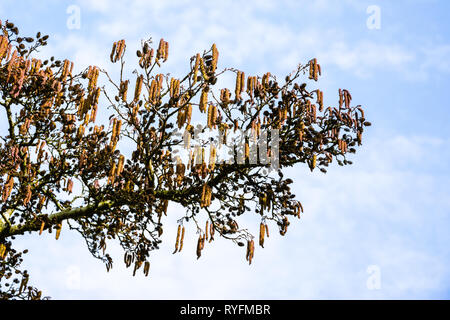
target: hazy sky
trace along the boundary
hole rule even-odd
[[[249,267],[245,260],[245,250],[222,240],[206,247],[200,260],[196,261],[194,229],[186,230],[191,237],[180,254],[172,255],[176,229],[166,227],[161,250],[153,253],[150,277],[135,276],[123,266],[121,253],[112,248],[117,262],[108,274],[103,264],[91,257],[81,238],[65,229],[56,243],[51,236],[27,236],[21,238],[20,245],[31,249],[24,262],[31,273],[33,283],[53,298],[172,299],[346,299],[388,298],[403,299],[450,298],[450,215],[449,180],[450,142],[448,90],[450,86],[450,3],[444,0],[372,1],[332,0],[306,1],[143,1],[76,0],[70,1],[24,1],[0,0],[0,19],[15,22],[23,34],[34,35],[38,31],[50,35],[49,46],[41,53],[74,60],[77,71],[94,64],[115,72],[109,60],[111,43],[126,38],[131,71],[135,62],[134,53],[141,40],[152,37],[155,43],[162,37],[170,43],[169,60],[162,71],[177,75],[187,70],[189,58],[216,43],[220,53],[219,68],[232,67],[245,71],[247,75],[261,75],[268,71],[282,78],[299,64],[317,58],[323,69],[321,80],[313,85],[324,91],[325,105],[337,104],[339,88],[350,89],[354,103],[364,105],[367,119],[374,125],[366,130],[364,144],[352,158],[354,166],[332,167],[326,175],[299,165],[285,173],[294,179],[294,191],[306,211],[301,220],[292,221],[286,236],[282,238],[274,229],[263,250],[257,247],[253,264]],[[170,206],[167,223],[172,226],[183,214],[182,207]],[[253,232],[257,233],[259,224],[257,220],[247,219]]]

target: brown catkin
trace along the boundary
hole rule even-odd
[[[209,242],[213,241],[214,239],[215,227],[214,229],[214,224],[213,221],[210,225],[210,240]]]
[[[171,77],[169,88],[169,93],[170,97],[174,97],[174,80],[176,79],[172,78]]]
[[[139,100],[140,95],[142,87],[143,79],[143,75],[139,75],[141,76],[137,77],[135,91],[134,100],[137,101]]]
[[[249,159],[249,145],[247,141],[245,144],[245,159]]]
[[[125,158],[124,155],[121,155],[119,158],[119,159],[116,175],[119,176],[123,171],[124,166],[124,162]]]
[[[162,61],[166,62],[168,58],[169,54],[169,43],[165,41],[164,44],[164,60]]]
[[[186,121],[187,125],[190,125],[192,114],[192,105],[189,103],[186,108]]]
[[[4,258],[6,254],[6,246],[4,244],[0,243],[0,259],[4,259]]]
[[[175,249],[173,253],[175,254],[178,250],[180,237],[181,233],[181,225],[178,225],[177,234],[175,246]]]
[[[213,144],[210,148],[210,152],[209,167],[210,170],[213,171],[215,167],[216,159],[216,149],[214,145]]]
[[[206,182],[203,186],[201,200],[201,207],[203,207],[204,206],[206,194],[207,185]]]
[[[197,252],[197,258],[198,260],[201,256],[202,244],[202,238],[200,235],[198,239],[196,254]]]
[[[259,241],[259,245],[264,248],[264,244],[265,228],[265,224],[261,223],[260,224],[260,228]]]
[[[214,106],[210,104],[208,109],[207,118],[207,127],[211,129],[212,127],[212,115]]]
[[[45,226],[45,222],[42,222],[41,225],[39,233],[39,235],[41,235],[43,231]]]
[[[117,42],[114,42],[113,45],[112,50],[110,56],[111,63],[112,62],[114,63],[115,62],[114,59],[117,46]]]
[[[250,246],[249,261],[249,266],[252,262],[252,261],[254,254],[254,241],[253,238],[250,242]]]
[[[60,223],[58,224],[57,225],[55,239],[57,240],[59,239],[62,227],[62,223]]]
[[[201,57],[200,60],[200,69],[203,77],[205,81],[208,81],[209,79],[208,74],[207,76],[206,70],[203,59]]]
[[[24,206],[26,206],[29,202],[31,199],[32,193],[31,189],[31,185],[30,184],[27,186],[27,190],[26,195],[23,202]]]
[[[241,86],[241,73],[242,72],[238,71],[236,77],[236,83],[235,90],[236,100],[240,100]]]
[[[207,102],[208,96],[207,98],[208,92],[206,89],[203,89],[201,94],[200,101],[199,105],[200,109],[201,112],[205,112],[207,107]]]
[[[213,73],[216,70],[217,66],[219,53],[216,47],[216,46],[215,42],[212,46],[212,66],[211,66]]]
[[[199,67],[200,61],[201,58],[199,53],[197,53],[194,67],[193,74],[193,84],[195,84],[197,80],[197,75]]]
[[[181,251],[183,247],[184,238],[185,232],[185,228],[183,225],[182,229],[181,234],[180,244],[178,252],[182,252]]]

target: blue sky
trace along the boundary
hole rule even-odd
[[[47,236],[27,236],[19,240],[19,245],[32,248],[25,261],[35,284],[53,298],[124,299],[327,299],[450,299],[450,203],[449,192],[450,130],[448,124],[450,112],[447,94],[450,83],[450,2],[437,0],[381,1],[326,0],[312,1],[149,1],[137,0],[122,2],[105,0],[91,1],[19,1],[1,0],[0,19],[16,22],[23,34],[33,35],[38,31],[51,35],[49,46],[41,53],[71,59],[79,69],[95,64],[112,71],[109,56],[112,42],[123,38],[127,40],[129,61],[134,61],[134,53],[141,40],[151,36],[156,43],[161,37],[170,42],[170,55],[166,70],[178,75],[186,71],[189,57],[216,43],[220,53],[219,68],[234,67],[250,74],[262,74],[268,71],[282,78],[299,64],[316,56],[324,72],[319,82],[312,84],[324,91],[325,104],[336,105],[338,88],[349,88],[355,103],[365,106],[366,116],[373,124],[366,132],[364,144],[353,158],[354,166],[334,167],[325,175],[298,165],[287,172],[295,181],[293,189],[305,208],[304,218],[291,224],[288,234],[284,238],[273,232],[264,249],[256,249],[254,262],[250,267],[245,263],[244,252],[230,243],[220,241],[205,250],[200,261],[195,258],[195,241],[189,242],[181,254],[173,256],[171,251],[175,237],[175,229],[165,231],[162,249],[155,253],[149,278],[134,277],[122,266],[120,252],[113,248],[117,263],[109,274],[100,262],[90,257],[82,239],[65,231],[58,242]],[[80,29],[69,29],[67,9],[72,4],[81,10]],[[371,15],[366,9],[373,4],[380,10],[380,29],[370,29],[366,24]],[[171,205],[167,223],[174,226],[184,209]],[[377,266],[380,288],[372,289],[366,284],[373,276],[368,266]],[[256,234],[259,222],[250,220]]]

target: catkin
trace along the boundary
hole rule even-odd
[[[214,223],[213,221],[210,225],[210,238],[209,242],[213,241],[214,239],[215,228],[214,227]]]
[[[26,195],[23,201],[24,206],[26,206],[29,202],[31,199],[32,193],[31,189],[31,185],[29,185],[28,184],[27,189]]]
[[[310,168],[312,172],[316,166],[317,155],[315,153],[312,158]]]
[[[261,223],[260,224],[260,228],[259,241],[259,245],[264,248],[264,242],[265,228],[265,224]]]
[[[247,141],[245,144],[245,159],[249,159],[249,145]]]
[[[192,115],[192,105],[189,103],[186,108],[186,122],[187,126],[189,126],[191,121]]]
[[[164,42],[164,60],[162,61],[166,62],[168,58],[169,54],[169,44],[168,42]]]
[[[214,106],[210,104],[208,109],[207,118],[207,127],[211,129],[212,127],[212,115]]]
[[[197,53],[194,67],[193,74],[193,84],[195,84],[197,80],[197,75],[199,67],[200,61],[201,58],[199,53]]]
[[[250,246],[249,259],[249,264],[253,263],[252,262],[252,261],[254,254],[254,242],[253,238],[250,242]]]
[[[201,57],[200,60],[200,67],[201,73],[205,81],[208,81],[209,79],[208,74],[207,76],[206,70],[203,59]]]
[[[137,77],[135,91],[134,100],[137,101],[139,100],[140,95],[142,87],[143,79],[143,75],[139,75],[141,76]]]
[[[171,77],[169,88],[169,93],[171,98],[174,97],[174,80],[176,79],[172,78]]]
[[[240,95],[242,91],[241,90],[242,86],[241,79],[241,73],[242,72],[238,71],[236,77],[236,83],[235,90],[236,100],[240,100],[241,99]]]
[[[62,227],[62,223],[60,223],[57,225],[55,239],[57,240],[59,239]]]
[[[116,175],[118,176],[123,172],[124,164],[125,157],[122,154],[119,159]]]
[[[0,258],[3,259],[4,259],[6,252],[6,247],[5,245],[1,243],[0,246]]]
[[[216,149],[214,145],[213,144],[210,148],[209,168],[212,172],[214,170],[216,161]]]
[[[43,231],[45,226],[45,222],[44,221],[41,223],[40,232],[39,230],[39,235],[41,235]]]
[[[178,252],[182,252],[181,251],[183,247],[184,238],[185,232],[185,228],[183,225],[182,229],[181,234],[180,244]]]
[[[174,255],[178,250],[179,244],[181,232],[181,225],[178,225],[177,234],[175,246],[175,249],[173,253]]]
[[[211,67],[213,72],[216,70],[217,66],[219,53],[216,47],[216,46],[215,42],[212,46],[212,63]]]
[[[202,238],[200,235],[198,240],[196,254],[197,252],[197,258],[198,260],[201,256],[202,244]]]
[[[208,92],[206,88],[205,87],[202,91],[200,99],[199,107],[201,112],[205,112],[207,107],[207,102],[208,96],[207,98]]]

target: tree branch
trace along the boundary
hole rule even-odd
[[[68,219],[75,219],[92,215],[94,213],[99,210],[103,210],[111,208],[115,203],[109,200],[100,203],[83,207],[61,211],[47,216],[45,220],[49,221],[52,224],[56,224]],[[42,222],[39,218],[26,222],[25,224],[10,226],[0,223],[0,239],[23,234],[28,231],[39,231],[41,227]]]

